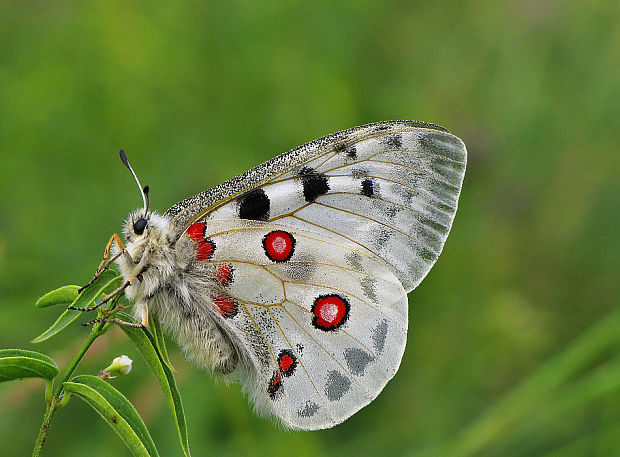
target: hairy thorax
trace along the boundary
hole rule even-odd
[[[179,237],[169,219],[154,212],[138,210],[130,214],[124,223],[123,231],[129,256],[121,255],[117,261],[124,278],[132,282],[125,292],[127,297],[135,302],[134,313],[137,321],[146,322],[150,313],[157,317],[176,338],[183,351],[199,365],[216,372],[231,373],[239,363],[237,353],[231,340],[216,322],[209,292],[215,286],[210,283],[209,275],[204,274],[204,267],[195,261],[194,243],[186,236]],[[146,219],[146,227],[141,235],[134,234],[134,222],[140,218]]]

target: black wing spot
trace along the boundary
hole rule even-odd
[[[302,176],[303,191],[304,197],[307,202],[313,202],[319,196],[325,194],[329,191],[329,187],[328,178],[324,175],[316,172],[312,172]]]
[[[374,184],[372,179],[368,178],[362,181],[362,183],[361,194],[367,197],[373,197],[375,192],[374,189]]]
[[[376,128],[376,131],[381,131],[389,129],[391,127],[388,125],[381,125]]]
[[[270,207],[270,200],[263,189],[257,188],[245,194],[238,198],[239,208],[239,216],[241,219],[256,220],[261,220],[266,221],[268,218]]]
[[[343,142],[339,143],[337,143],[334,147],[334,151],[337,153],[346,153],[346,155],[350,158],[356,158],[357,154],[356,147],[353,145],[347,146],[347,144]]]
[[[346,151],[347,156],[353,159],[355,159],[357,156],[357,151],[355,146],[351,146],[347,148]]]
[[[344,152],[345,151],[347,147],[345,143],[339,143],[334,146],[334,151],[338,153]]]
[[[396,148],[402,148],[402,135],[400,134],[389,135],[385,140],[385,144],[386,144],[391,147]]]

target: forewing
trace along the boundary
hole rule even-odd
[[[405,347],[407,327],[407,295],[400,282],[384,264],[352,243],[323,234],[267,222],[214,220],[190,229],[189,234],[204,233],[197,241],[197,257],[202,245],[209,245],[208,256],[201,257],[216,287],[210,291],[214,315],[238,348],[242,362],[241,379],[258,410],[275,414],[287,426],[300,429],[318,429],[330,427],[341,422],[374,399],[397,370]]]
[[[181,232],[197,220],[240,219],[272,222],[322,234],[356,246],[357,250],[375,258],[389,268],[408,291],[414,288],[428,272],[441,252],[454,218],[466,164],[466,150],[462,141],[441,127],[413,121],[387,121],[354,128],[326,136],[283,154],[216,187],[177,204],[167,212]]]

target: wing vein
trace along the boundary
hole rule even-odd
[[[361,385],[333,354],[329,351],[318,341],[296,320],[292,314],[288,312],[284,306],[282,306],[283,309],[289,316],[298,326],[310,339],[315,345],[326,353],[348,376],[370,397],[372,396],[363,385]],[[291,303],[293,302],[287,301]]]
[[[271,357],[275,367],[278,366],[276,357],[275,356],[271,345],[263,333],[250,311],[245,302],[241,301],[241,303],[246,313],[259,333],[264,342],[268,349],[271,355]],[[287,410],[289,414],[289,422],[292,422],[290,416],[290,412],[291,410],[289,398],[288,394],[285,388],[284,393],[288,407]]]
[[[401,234],[415,242],[416,240],[410,235],[397,229],[394,227],[387,224],[366,216],[347,210],[329,205],[321,202],[315,201],[316,204],[335,210],[339,211],[359,217],[365,219],[369,220],[379,225],[381,225]],[[440,232],[434,230],[438,233]]]
[[[333,422],[334,418],[328,404],[324,400],[316,386],[314,381],[298,353],[293,347],[291,343],[285,333],[282,329],[279,322],[274,314],[269,309],[269,313],[292,352],[294,353],[303,369],[317,395],[317,396],[327,411]],[[299,327],[299,323],[293,319],[293,320]],[[282,308],[286,311],[282,305]]]

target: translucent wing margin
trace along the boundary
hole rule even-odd
[[[292,150],[258,166],[216,187],[174,205],[167,213],[181,234],[195,221],[237,218],[272,222],[324,234],[355,246],[359,251],[374,256],[394,273],[407,292],[416,287],[428,272],[440,254],[454,219],[466,165],[466,150],[462,141],[440,126],[414,121],[386,121],[337,132]]]

